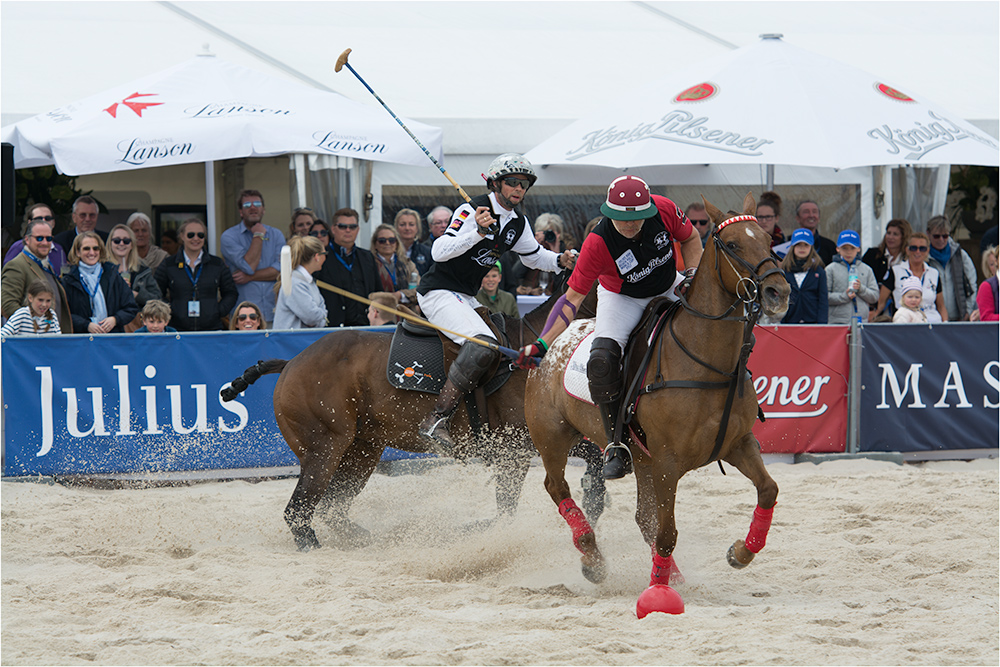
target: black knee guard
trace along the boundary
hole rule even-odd
[[[448,379],[463,393],[471,392],[476,387],[483,376],[499,356],[499,352],[488,347],[466,341],[462,346],[456,359],[451,366],[448,373]],[[497,343],[492,337],[481,335],[475,337],[495,344]]]
[[[592,344],[590,356],[587,366],[587,373],[590,391],[595,403],[602,404],[610,403],[619,399],[623,383],[621,369],[622,350],[617,342],[609,338],[595,338]]]

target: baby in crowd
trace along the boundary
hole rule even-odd
[[[24,335],[60,334],[61,332],[57,316],[50,307],[54,297],[51,286],[44,280],[38,280],[32,281],[27,290],[26,305],[16,310],[0,330],[0,336]]]
[[[901,279],[902,306],[895,313],[892,320],[895,323],[927,323],[927,317],[921,309],[921,304],[923,297],[923,292],[920,280],[912,276]]]
[[[143,326],[135,331],[135,333],[177,333],[176,329],[167,325],[170,320],[171,314],[170,305],[160,300],[152,299],[147,301],[140,314],[143,324]]]

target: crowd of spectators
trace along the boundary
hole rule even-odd
[[[397,210],[392,224],[376,225],[368,249],[358,245],[359,212],[346,207],[334,212],[329,225],[308,207],[295,208],[289,218],[287,241],[293,254],[292,288],[285,297],[280,287],[280,255],[287,238],[280,229],[265,224],[264,195],[255,189],[241,191],[236,203],[240,223],[221,233],[219,257],[208,252],[206,223],[191,217],[176,230],[163,230],[156,244],[151,218],[138,211],[108,233],[96,229],[100,206],[92,197],[82,196],[73,203],[71,228],[54,235],[56,219],[50,206],[38,202],[25,210],[23,234],[5,254],[2,279],[3,334],[99,333],[285,329],[307,327],[363,326],[396,322],[396,317],[378,305],[417,311],[415,289],[433,263],[431,248],[452,222],[453,210],[437,205],[424,216],[412,207]],[[792,289],[789,309],[779,323],[832,323],[904,321],[998,321],[997,253],[995,227],[988,232],[981,250],[981,282],[972,257],[953,237],[949,220],[940,214],[926,221],[920,233],[906,219],[890,219],[880,243],[863,251],[857,230],[842,231],[835,242],[821,233],[821,210],[814,200],[795,202],[793,231],[786,236],[782,227],[782,198],[774,191],[762,193],[757,203],[757,223],[769,237]],[[487,310],[518,317],[518,295],[550,295],[561,290],[568,276],[527,269],[513,253],[506,253],[484,279],[477,299]],[[537,241],[556,253],[580,247],[560,215],[543,212],[532,224]],[[702,202],[693,202],[684,210],[705,245],[715,229]],[[914,281],[920,286],[919,317],[912,315],[916,296]],[[376,302],[370,306],[343,295],[343,291]],[[599,220],[598,216],[583,229],[585,237]]]

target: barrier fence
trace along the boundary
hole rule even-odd
[[[266,376],[232,402],[222,403],[218,392],[258,359],[291,358],[330,330],[272,332],[88,335],[5,338],[2,344],[4,476],[160,472],[296,466],[298,462],[279,433],[273,416],[272,395],[277,375]],[[756,345],[749,364],[756,392],[767,419],[754,428],[765,453],[872,451],[914,452],[997,448],[1000,395],[1000,329],[995,324],[863,325],[852,357],[848,326],[772,326],[756,328]],[[852,429],[856,448],[848,448]],[[336,379],[337,367],[330,367],[330,377]],[[857,405],[852,419],[847,405]]]

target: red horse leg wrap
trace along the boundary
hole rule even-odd
[[[653,565],[650,582],[650,586],[660,584],[665,585],[669,585],[670,578],[673,573],[680,573],[676,565],[673,556],[663,557],[659,556],[654,549],[652,556]]]
[[[574,545],[582,552],[584,551],[580,546],[579,539],[583,536],[594,532],[581,509],[578,507],[573,499],[567,498],[559,504],[559,511],[570,527],[572,531]]]
[[[753,553],[758,553],[765,545],[767,535],[771,524],[773,512],[773,508],[765,510],[758,506],[754,509],[753,518],[751,524],[745,543],[746,548]]]

